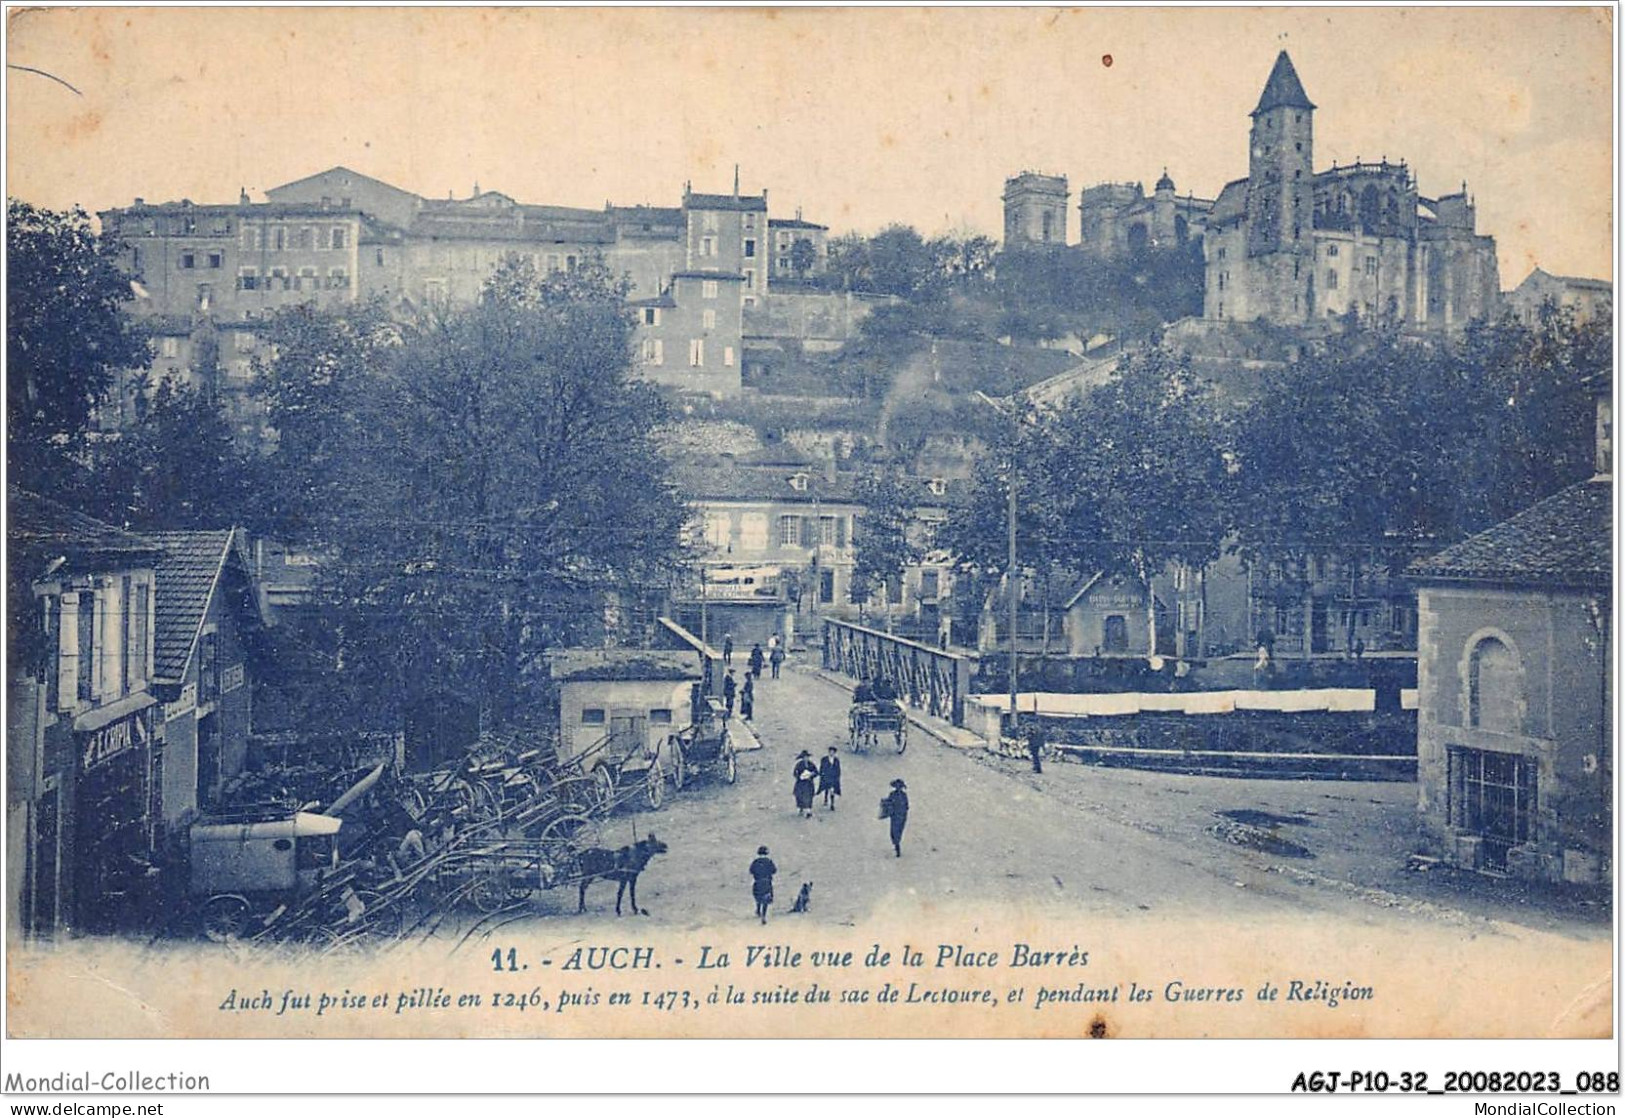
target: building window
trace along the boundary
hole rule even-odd
[[[261,236],[259,227],[245,225],[240,228],[240,243],[243,250],[248,251],[258,251],[261,246]]]
[[[200,636],[198,646],[198,700],[199,704],[212,702],[218,697],[220,684],[218,650],[218,633],[208,632]]]
[[[350,285],[348,273],[344,268],[333,268],[329,270],[328,285],[330,289],[348,289]]]
[[[1485,638],[1474,647],[1469,657],[1468,684],[1468,723],[1470,727],[1505,733],[1522,733],[1520,710],[1522,694],[1521,673],[1516,655],[1506,644],[1494,638]]]
[[[271,270],[270,277],[270,282],[267,287],[268,291],[274,285],[277,290],[285,291],[289,290],[289,278],[286,269],[278,267]]]
[[[921,571],[919,587],[919,598],[926,601],[934,600],[939,597],[939,591],[940,573],[935,570]]]
[[[660,323],[660,309],[656,307],[645,307],[642,312],[643,324],[647,326],[658,326]]]
[[[1373,277],[1377,275],[1378,269],[1378,259],[1374,256],[1367,256],[1364,261],[1365,273],[1368,277]]]
[[[699,255],[702,257],[712,257],[716,256],[717,237],[713,236],[702,236],[700,244],[700,251]]]
[[[754,238],[746,238],[743,243],[743,256],[747,259],[756,257],[756,247],[757,243]]]
[[[705,519],[706,540],[709,545],[719,548],[726,548],[729,543],[731,532],[730,518],[725,514],[719,513],[707,513]]]
[[[650,724],[669,725],[673,720],[671,708],[651,708],[648,713]]]
[[[444,303],[446,299],[446,283],[444,279],[437,278],[424,280],[425,290],[425,298],[428,303],[437,305]]]
[[[797,547],[801,545],[801,517],[797,515],[780,515],[779,520],[779,546],[784,547]]]
[[[833,570],[826,568],[819,571],[819,598],[820,604],[832,604],[835,599],[835,574]]]
[[[209,311],[212,301],[212,283],[199,283],[197,287],[197,306],[200,311]]]
[[[565,260],[566,270],[570,272],[576,271],[578,267],[578,257],[574,254],[567,254]]]
[[[287,243],[286,227],[280,225],[275,227],[273,234],[273,247],[275,251],[285,251]]]
[[[547,270],[551,273],[557,273],[560,269],[560,256],[557,254],[548,254],[547,258]]]
[[[302,267],[299,272],[295,286],[295,290],[308,290],[313,291],[319,288],[317,281],[317,270],[313,267]]]
[[[223,253],[219,252],[210,252],[207,257],[208,267],[212,269],[220,269],[223,265]]]
[[[663,340],[658,338],[647,338],[643,340],[642,349],[643,363],[650,365],[663,365]]]
[[[1450,798],[1449,813],[1450,826],[1463,833],[1482,838],[1482,865],[1486,868],[1505,870],[1508,849],[1528,842],[1535,837],[1535,821],[1538,798],[1538,772],[1534,759],[1517,754],[1453,747],[1448,752]]]
[[[837,534],[836,530],[837,518],[833,516],[820,516],[819,522],[820,530],[820,543],[824,546],[835,546]]]
[[[1338,273],[1333,269],[1328,269],[1326,275],[1326,285],[1329,290],[1337,290],[1339,285],[1338,282]]]
[[[179,268],[183,270],[193,270],[196,266],[195,253],[187,251],[180,254],[179,259]]]
[[[745,286],[746,290],[755,290],[755,269],[747,269],[744,271],[745,281]]]
[[[706,280],[702,282],[702,297],[708,299],[714,299],[718,297],[718,282],[714,280]]]
[[[702,319],[703,328],[709,330],[715,329],[716,325],[716,313],[714,309],[707,309],[703,311]]]
[[[238,289],[244,291],[252,291],[258,289],[258,280],[257,269],[250,267],[244,267],[239,269],[237,285]]]
[[[724,349],[724,356],[723,363],[725,367],[733,367],[735,359],[734,348],[727,345]]]
[[[1335,244],[1328,244],[1326,250],[1326,255],[1330,258],[1335,258],[1339,256],[1339,245]]]
[[[601,708],[583,708],[581,715],[581,723],[585,725],[602,725],[606,722],[605,710]]]
[[[330,244],[332,249],[337,250],[341,250],[347,247],[347,230],[343,227],[332,227],[330,235]]]

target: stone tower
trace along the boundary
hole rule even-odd
[[[1262,317],[1281,323],[1302,323],[1312,312],[1313,286],[1313,105],[1307,97],[1287,52],[1282,50],[1276,60],[1252,118],[1246,210],[1246,246],[1253,299]]]
[[[1003,197],[1005,220],[1005,241],[1007,246],[1052,244],[1064,246],[1067,242],[1067,214],[1069,191],[1066,177],[1024,172],[1006,180]]]

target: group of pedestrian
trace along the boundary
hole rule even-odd
[[[737,705],[741,718],[746,721],[753,721],[756,696],[756,682],[770,666],[772,679],[779,679],[786,653],[781,639],[777,633],[770,635],[766,652],[759,642],[754,643],[746,661],[745,678],[741,686],[731,665],[734,643],[733,635],[728,632],[723,640],[722,659],[726,672],[722,687],[726,716],[731,718]]]
[[[815,796],[822,795],[824,805],[831,811],[835,810],[836,800],[841,794],[841,764],[837,747],[831,745],[826,756],[816,763],[812,761],[810,751],[802,750],[798,755],[793,770],[793,792],[798,812],[802,818],[811,818]]]

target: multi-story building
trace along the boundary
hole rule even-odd
[[[1519,322],[1531,326],[1537,324],[1544,309],[1548,304],[1557,309],[1570,311],[1578,324],[1611,317],[1613,295],[1611,281],[1581,277],[1553,275],[1537,267],[1512,291],[1505,294],[1505,301],[1508,309]]]
[[[500,262],[517,256],[546,273],[568,271],[597,260],[626,280],[638,314],[638,368],[671,389],[727,396],[740,391],[743,310],[769,298],[776,236],[784,235],[784,275],[799,275],[795,242],[807,239],[813,246],[812,271],[822,267],[826,229],[800,219],[782,222],[778,235],[769,224],[767,194],[698,194],[686,185],[681,207],[606,205],[602,210],[522,203],[498,191],[476,191],[466,199],[430,200],[340,166],[266,191],[268,202],[201,206],[188,201],[149,206],[145,201],[101,214],[104,229],[124,242],[134,295],[130,310],[153,326],[157,352],[151,376],[122,384],[101,410],[101,424],[114,429],[136,420],[146,399],[142,389],[163,378],[212,382],[245,438],[265,435],[263,409],[247,390],[266,317],[282,307],[305,302],[324,307],[376,297],[403,314],[434,305],[471,303]]]
[[[14,584],[26,592],[28,603],[14,598],[9,609],[21,612],[12,649],[7,692],[7,843],[18,856],[7,859],[7,907],[12,933],[48,937],[64,930],[110,930],[137,914],[144,866],[152,864],[163,839],[163,751],[158,739],[159,701],[153,690],[154,563],[163,554],[158,543],[89,518],[34,494],[8,492],[8,558]]]
[[[1280,52],[1251,118],[1248,177],[1226,185],[1213,205],[1206,227],[1204,317],[1292,325],[1351,314],[1431,330],[1457,330],[1498,312],[1500,292],[1494,239],[1476,232],[1476,209],[1467,191],[1431,198],[1423,196],[1404,162],[1361,162],[1316,173],[1313,166],[1313,104],[1308,98],[1287,53]]]
[[[770,254],[769,276],[773,282],[803,280],[823,272],[827,261],[828,227],[803,220],[799,212],[795,219],[768,219]],[[797,247],[804,241],[806,248]]]

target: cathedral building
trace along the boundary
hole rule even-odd
[[[1204,318],[1295,325],[1352,314],[1428,330],[1454,330],[1498,312],[1500,293],[1494,238],[1476,232],[1476,210],[1468,191],[1432,198],[1421,195],[1411,171],[1404,162],[1360,162],[1317,172],[1313,169],[1314,109],[1286,51],[1280,52],[1251,119],[1248,177],[1225,185],[1206,222]]]

